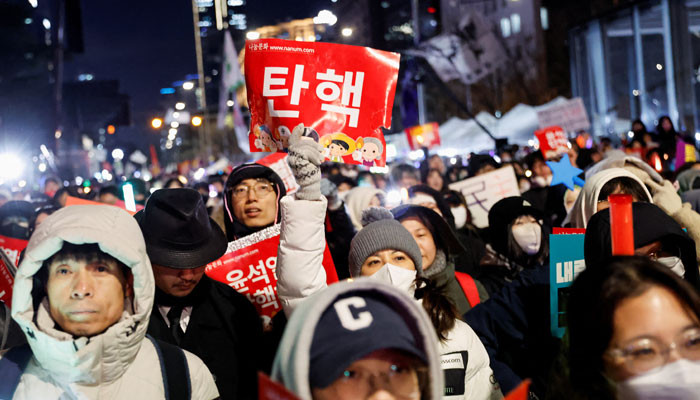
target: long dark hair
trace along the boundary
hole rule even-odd
[[[422,300],[422,305],[429,317],[440,341],[445,343],[449,331],[454,328],[458,315],[456,307],[452,301],[446,294],[446,285],[439,285],[426,278],[420,277],[416,279],[416,290],[415,297]]]
[[[625,299],[638,296],[655,286],[664,288],[675,294],[688,312],[700,320],[700,295],[686,282],[666,267],[645,257],[637,256],[619,256],[611,258],[609,263],[601,268],[588,268],[575,280],[571,290],[568,308],[569,344],[567,352],[569,369],[569,383],[576,398],[615,399],[614,389],[603,373],[604,369],[603,353],[607,350],[614,332],[614,312]]]

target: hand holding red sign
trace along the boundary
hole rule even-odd
[[[251,116],[251,127],[249,138],[251,151],[283,151],[287,149],[291,129],[301,123],[326,149],[326,158],[333,161],[384,166],[386,158],[384,138],[380,127],[391,127],[391,116],[399,65],[399,54],[362,47],[318,42],[301,42],[276,39],[261,39],[246,42],[245,66],[246,86]],[[358,159],[352,154],[366,147],[376,153],[371,159]]]

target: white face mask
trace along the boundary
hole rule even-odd
[[[700,362],[682,359],[668,364],[622,382],[618,384],[618,398],[622,400],[672,399],[677,400],[692,400],[700,398]]]
[[[521,180],[519,184],[519,190],[521,194],[526,192],[530,190],[531,188],[531,183],[527,180]]]
[[[399,289],[407,291],[412,297],[415,292],[415,281],[417,272],[414,270],[410,270],[387,263],[382,266],[379,270],[369,277],[371,279],[386,283]]]
[[[338,192],[337,196],[340,201],[345,201],[345,199],[347,195],[349,192],[349,190],[347,191]]]
[[[532,184],[536,187],[545,187],[550,185],[554,176],[550,175],[546,177],[547,178],[540,176],[536,176],[532,178],[531,177]]]
[[[527,255],[534,255],[539,251],[541,244],[541,226],[535,222],[531,222],[526,224],[514,225],[512,228],[512,233],[516,242]]]
[[[451,211],[453,215],[455,223],[456,229],[460,229],[464,227],[466,225],[467,219],[467,211],[465,207],[463,206],[459,206],[457,207],[451,208]]]
[[[670,257],[659,257],[656,261],[668,267],[679,276],[683,278],[685,273],[685,269],[683,264],[680,258],[674,256]]]

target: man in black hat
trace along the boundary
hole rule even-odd
[[[254,307],[247,298],[226,285],[204,276],[205,265],[221,257],[226,251],[227,241],[223,231],[209,218],[201,195],[193,189],[158,189],[149,199],[144,210],[135,214],[146,241],[148,255],[152,264],[156,285],[155,302],[147,332],[156,338],[175,344],[195,354],[201,358],[213,374],[222,399],[256,399],[257,371],[262,332],[261,322]]]

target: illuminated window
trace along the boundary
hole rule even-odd
[[[516,13],[511,15],[510,20],[511,23],[512,33],[515,34],[519,33],[521,29],[521,20],[519,14]]]
[[[509,19],[507,18],[502,18],[500,22],[501,27],[502,35],[505,39],[511,35],[511,24]]]

